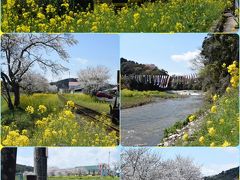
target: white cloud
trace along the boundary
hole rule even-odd
[[[237,163],[233,163],[229,164],[211,164],[207,166],[203,166],[201,169],[204,176],[209,176],[218,174],[222,172],[223,171],[230,170],[228,169],[234,168],[239,166],[239,164]]]
[[[198,50],[190,51],[186,52],[182,54],[174,55],[171,56],[171,59],[176,62],[183,62],[187,63],[188,67],[189,66],[191,65],[190,61],[197,57],[200,53],[201,51],[197,49]]]
[[[87,59],[83,59],[83,58],[78,57],[76,58],[72,58],[72,61],[69,62],[76,64],[74,63],[78,63],[82,65],[86,65],[89,61]]]

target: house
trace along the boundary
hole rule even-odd
[[[82,83],[78,82],[69,82],[68,87],[69,87],[69,91],[72,93],[78,92],[82,92],[83,90],[83,89],[80,84]]]
[[[51,86],[55,85],[57,87],[57,91],[62,93],[66,92],[70,92],[70,88],[69,85],[72,83],[76,83],[77,81],[78,83],[77,78],[68,78],[66,79],[60,80],[55,82],[51,82],[50,84]],[[70,87],[73,88],[75,86]]]

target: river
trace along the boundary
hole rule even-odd
[[[191,95],[184,98],[166,99],[156,99],[155,102],[145,105],[133,108],[121,110],[121,144],[127,146],[135,146],[139,145],[150,146],[155,146],[159,144],[164,135],[164,129],[172,126],[175,122],[183,120],[189,115],[197,111],[201,106],[203,102],[203,95]]]

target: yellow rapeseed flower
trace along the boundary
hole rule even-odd
[[[22,132],[23,135],[27,135],[28,133],[29,132],[25,129],[23,129]]]
[[[189,137],[188,133],[185,132],[182,138],[183,141],[188,141]]]
[[[218,95],[216,93],[212,98],[213,101],[216,101],[218,99]]]
[[[134,13],[133,18],[135,23],[139,23],[138,22],[140,18],[140,14],[138,13]]]
[[[185,28],[182,24],[182,23],[177,22],[175,26],[175,28],[176,32],[180,32],[184,31]]]
[[[205,140],[205,139],[202,135],[199,139],[199,142],[202,146],[204,144]]]
[[[51,130],[47,128],[46,130],[45,128],[44,134],[44,138],[50,138],[51,136]]]
[[[95,25],[93,25],[91,29],[92,32],[97,32],[98,31],[98,27]]]
[[[47,110],[46,106],[42,105],[39,105],[38,111],[41,113],[43,113],[47,111]]]
[[[49,4],[48,6],[47,4],[46,11],[48,13],[53,13],[57,10],[56,9],[53,5]]]
[[[65,110],[64,113],[64,115],[67,117],[65,118],[73,119],[75,117],[73,113],[69,110]]]
[[[222,143],[222,147],[227,147],[231,145],[231,143],[229,143],[229,142],[225,140],[223,144]]]
[[[223,120],[225,119],[220,119],[219,122],[220,125],[223,125],[225,121]]]
[[[37,15],[38,18],[44,20],[45,19],[45,15],[43,13],[39,12]]]
[[[215,131],[214,127],[212,127],[208,129],[208,132],[210,136],[214,136],[216,133],[216,129]]]
[[[51,18],[50,21],[50,25],[52,26],[56,25],[56,20],[53,18]]]
[[[210,147],[215,147],[215,143],[213,141],[210,145]]]
[[[7,0],[7,9],[9,9],[14,8],[15,2],[17,1],[13,0]]]
[[[27,106],[25,110],[27,113],[32,114],[34,113],[34,108],[31,106]]]
[[[46,123],[44,121],[38,120],[35,122],[35,125],[39,127],[43,127]]]
[[[226,90],[227,93],[230,93],[231,92],[231,88],[229,87],[227,87]]]
[[[74,108],[75,104],[73,101],[67,101],[66,106],[70,108]]]
[[[72,145],[76,145],[77,144],[77,140],[76,139],[72,139],[71,144]]]
[[[211,111],[212,113],[216,113],[217,111],[217,107],[215,105],[211,107]]]
[[[191,122],[195,120],[196,118],[196,116],[195,115],[191,115],[188,119],[189,119],[189,122]]]

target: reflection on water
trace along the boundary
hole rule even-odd
[[[201,96],[189,96],[185,98],[169,99],[157,99],[155,103],[148,104],[146,105],[128,109],[121,110],[121,141],[122,145],[130,146],[139,145],[143,145],[154,146],[160,143],[160,141],[163,137],[164,133],[164,129],[172,126],[176,122],[182,120],[183,122],[188,115],[197,111],[201,106],[203,101]]]

